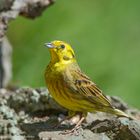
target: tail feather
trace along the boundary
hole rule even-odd
[[[122,111],[118,109],[113,108],[109,110],[108,109],[108,113],[114,114],[118,116],[119,117],[125,117],[133,120],[134,118],[131,117]]]
[[[118,109],[114,108],[107,108],[106,110],[102,110],[102,112],[107,112],[111,114],[117,115],[119,117],[125,117],[131,119],[131,117],[122,111]]]
[[[130,116],[129,116],[125,113],[122,111],[118,109],[114,109],[114,114],[120,117],[125,117],[130,118]]]

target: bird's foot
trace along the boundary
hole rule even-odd
[[[67,134],[74,134],[78,135],[78,133],[77,133],[79,129],[80,127],[81,129],[81,123],[84,121],[85,117],[81,117],[81,118],[74,128],[70,130],[64,131],[66,132],[63,132],[59,133],[64,135]]]
[[[61,125],[62,123],[71,118],[72,117],[67,116],[61,120],[56,124],[53,126],[54,128],[58,129]]]
[[[81,127],[82,128],[80,124],[79,126],[75,126],[73,129],[64,131],[59,133],[60,134],[64,135],[69,134],[74,135],[72,134],[77,135],[79,135],[79,131]]]

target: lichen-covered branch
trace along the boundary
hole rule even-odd
[[[7,1],[3,0],[1,1],[0,2],[0,38],[1,40],[4,35],[5,35],[5,31],[7,30],[8,22],[13,19],[14,19],[19,15],[20,15],[30,18],[34,18],[40,16],[43,11],[52,4],[53,4],[54,0],[5,0]]]
[[[8,59],[4,56],[8,56],[9,52],[10,50],[11,52],[11,48],[8,44],[7,50],[7,54],[3,54],[5,40],[4,39],[5,34],[8,28],[9,21],[10,21],[16,18],[16,17],[20,15],[28,18],[33,19],[41,15],[44,10],[48,8],[48,7],[54,3],[54,0],[0,0],[0,88],[5,87],[10,79],[9,74],[13,73],[11,72],[11,59]],[[6,64],[10,64],[10,66],[6,67],[7,69],[5,69],[4,65],[5,61],[4,59],[6,59],[10,61]],[[7,78],[8,76],[9,78],[8,80]],[[9,71],[9,73],[6,72]],[[6,43],[7,44],[9,43]],[[10,55],[11,57],[11,54]],[[5,79],[6,78],[6,81]]]
[[[58,133],[72,127],[69,126],[70,121],[64,121],[63,125],[56,128],[54,126],[63,118],[67,116],[67,110],[57,104],[51,97],[48,92],[47,88],[39,88],[35,89],[27,87],[25,88],[20,88],[13,90],[0,89],[0,94],[0,136],[4,137],[9,136],[13,139],[41,139],[39,140],[46,139],[52,139],[63,140],[61,139],[73,140],[77,139],[84,140],[92,140],[94,137],[94,140],[140,140],[140,110],[132,108],[118,98],[116,97],[109,97],[113,105],[135,118],[134,120],[130,120],[127,118],[118,118],[115,116],[108,114],[99,112],[97,113],[89,113],[84,124],[82,128],[77,130],[76,134],[70,135],[62,135]]]
[[[2,85],[3,81],[3,74],[4,70],[3,69],[2,56],[2,42],[0,42],[0,88],[2,88],[3,84]]]
[[[66,109],[65,109],[58,104],[53,100],[49,94],[47,89],[45,88],[34,89],[32,88],[19,88],[11,94],[7,95],[8,106],[9,106],[15,110],[16,112],[23,111],[27,113],[34,114],[35,112],[39,112],[44,111],[44,112],[50,110],[55,110],[55,113],[60,112],[66,112]]]

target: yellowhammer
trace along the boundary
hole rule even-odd
[[[84,74],[79,67],[76,60],[74,52],[71,46],[68,44],[62,41],[52,41],[51,43],[47,43],[45,44],[49,49],[51,56],[51,60],[48,66],[47,67],[45,74],[45,78],[48,89],[53,98],[61,105],[66,108],[71,112],[75,112],[72,114],[80,113],[81,115],[80,119],[76,126],[70,131],[72,132],[75,128],[79,126],[85,118],[87,114],[87,112],[97,112],[95,111],[105,112],[117,115],[118,116],[128,117],[129,119],[129,116],[123,112],[113,107],[108,99],[96,85],[95,83],[91,81],[89,77]]]

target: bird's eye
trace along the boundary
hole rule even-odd
[[[65,45],[61,45],[61,48],[64,49],[65,47]]]

